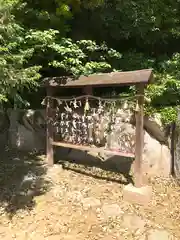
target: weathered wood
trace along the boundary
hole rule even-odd
[[[171,125],[171,145],[170,143],[171,155],[172,159],[171,160],[171,175],[174,176],[175,176],[175,153],[176,137],[176,124],[174,121]]]
[[[83,90],[84,94],[89,95],[93,95],[93,90],[92,86],[88,86],[90,85],[86,86],[83,88]]]
[[[180,177],[180,108],[177,108],[177,118],[174,128],[175,128],[173,132],[173,136],[171,136],[172,141],[174,145],[173,148],[175,149],[171,152],[173,152],[173,155],[172,155],[174,159],[173,160],[174,164],[173,169],[173,173],[177,180],[178,179],[179,181]],[[172,128],[171,130],[173,130]]]
[[[142,186],[142,171],[141,167],[143,155],[144,140],[144,136],[143,121],[144,120],[143,113],[144,95],[144,84],[139,84],[141,85],[137,86],[137,94],[142,96],[138,96],[137,99],[138,108],[136,112],[136,135],[135,154],[134,170],[135,180],[135,186],[138,187]]]
[[[53,99],[51,98],[47,98],[46,113],[47,128],[46,143],[46,152],[47,162],[49,166],[52,166],[54,163],[54,156],[53,141],[53,128],[52,124],[53,118]],[[51,96],[53,95],[53,91],[51,87],[47,88],[47,96]]]
[[[134,85],[142,83],[146,84],[150,83],[153,79],[152,69],[144,69],[142,70],[131,71],[121,72],[101,73],[96,74],[92,74],[88,76],[81,76],[77,79],[72,78],[68,77],[61,77],[47,78],[43,81],[45,86],[51,86],[56,87],[60,86],[65,87],[72,87],[97,86],[105,86],[130,85]]]
[[[133,158],[134,156],[135,155],[131,153],[121,152],[122,151],[107,150],[103,148],[93,147],[89,146],[77,145],[66,143],[61,142],[57,142],[53,141],[52,144],[56,146],[59,146],[69,148],[85,151],[90,151],[100,153],[105,153],[109,154],[122,156],[125,157]]]
[[[82,76],[77,79],[66,77],[58,77],[45,79],[44,84],[47,89],[47,95],[52,96],[52,89],[61,89],[62,91],[66,88],[83,88],[84,93],[87,95],[93,95],[93,87],[116,86],[137,86],[137,92],[138,110],[136,113],[136,138],[135,155],[130,153],[122,152],[116,149],[109,149],[99,148],[88,146],[78,145],[60,142],[56,142],[53,138],[53,128],[52,123],[48,120],[53,118],[53,104],[52,99],[47,99],[47,160],[49,165],[52,165],[54,162],[54,157],[53,146],[58,146],[86,151],[92,151],[100,153],[105,153],[113,155],[116,155],[133,158],[135,157],[134,166],[135,184],[136,188],[142,185],[142,169],[141,169],[143,153],[144,138],[143,119],[144,90],[145,86],[153,81],[153,74],[151,69],[146,69],[142,70],[133,71],[125,72],[116,72],[106,73],[94,74],[87,76]]]

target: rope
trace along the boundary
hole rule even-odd
[[[79,100],[84,98],[89,99],[91,98],[92,99],[103,101],[111,102],[112,101],[116,101],[127,100],[132,99],[136,97],[144,97],[144,95],[137,95],[129,97],[117,98],[106,98],[98,97],[91,95],[84,95],[80,96],[71,98],[61,98],[57,97],[47,96],[43,99],[43,103],[46,99],[50,99],[48,98],[59,101],[63,101],[67,102],[68,101]]]

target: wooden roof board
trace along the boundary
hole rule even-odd
[[[73,78],[66,77],[62,77],[52,78],[45,79],[45,84],[46,86],[57,87],[77,87],[92,86],[96,87],[97,86],[105,86],[126,85],[135,85],[141,83],[147,84],[151,82],[153,80],[153,76],[152,69],[144,69],[142,70],[130,71],[122,72],[118,72],[104,73],[94,74],[87,76],[80,76],[79,79],[73,80]]]

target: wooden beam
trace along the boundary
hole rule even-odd
[[[174,121],[171,125],[171,133],[170,131],[171,137],[171,147],[170,145],[171,153],[171,175],[174,176],[175,176],[175,148],[177,143],[176,142],[176,127],[177,127],[175,122]]]
[[[100,73],[92,74],[88,76],[84,76],[82,75],[77,79],[70,77],[61,76],[61,77],[48,78],[44,79],[43,84],[46,86],[51,86],[56,87],[60,86],[65,87],[80,87],[91,86],[117,86],[130,85],[134,85],[142,83],[147,84],[153,81],[153,76],[152,69],[145,69],[141,70],[131,71],[120,72]]]
[[[135,186],[138,187],[142,186],[142,170],[141,168],[143,155],[144,139],[144,132],[143,125],[144,115],[143,111],[144,97],[144,84],[141,84],[136,87],[138,96],[139,95],[142,95],[137,97],[137,101],[136,118],[136,136],[135,155],[134,169],[135,181]]]
[[[52,144],[55,146],[59,146],[69,148],[85,151],[90,151],[100,153],[105,153],[115,155],[122,156],[130,158],[134,158],[134,154],[132,153],[120,152],[122,151],[101,148],[88,146],[78,145],[67,143],[59,142],[55,142],[55,140]]]
[[[87,95],[93,95],[93,90],[92,86],[85,86],[83,89],[83,93]]]
[[[51,98],[47,98],[46,113],[47,130],[46,143],[46,152],[47,162],[49,166],[52,166],[54,163],[54,156],[53,141],[53,127],[52,123],[53,119],[53,100]],[[51,87],[48,87],[47,90],[47,96],[53,96],[53,91]]]

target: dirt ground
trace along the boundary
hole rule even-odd
[[[172,179],[153,178],[149,180],[149,184],[153,187],[153,197],[151,202],[148,207],[133,205],[123,200],[122,191],[123,187],[130,182],[130,175],[120,173],[117,171],[103,167],[105,163],[87,165],[80,162],[61,161],[61,164],[57,164],[53,167],[48,169],[44,163],[44,157],[34,154],[11,153],[12,151],[1,156],[0,175],[0,199],[1,203],[0,212],[1,216],[0,221],[0,240],[6,240],[14,239],[21,240],[30,239],[47,240],[114,240],[112,239],[121,240],[127,239],[132,240],[180,239],[180,189],[176,181]]]

